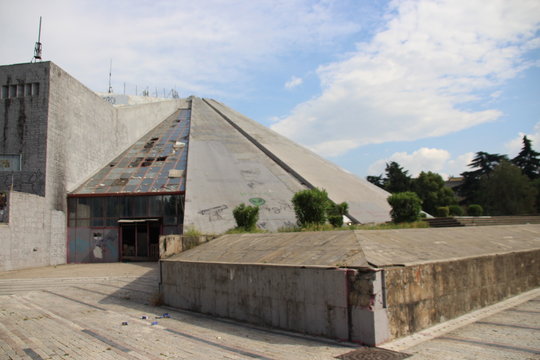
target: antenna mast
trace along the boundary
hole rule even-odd
[[[112,85],[111,85],[112,69],[112,58],[110,61],[110,65],[109,80],[109,84],[108,93],[113,93]]]
[[[41,33],[41,31],[42,17],[40,16],[38,39],[38,40],[35,44],[34,52],[34,56],[32,60],[32,62],[36,62],[37,60],[41,61],[42,59],[42,45],[40,41]]]

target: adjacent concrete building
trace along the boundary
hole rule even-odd
[[[296,191],[312,187],[325,188],[334,202],[349,202],[349,217],[358,223],[389,221],[389,207],[386,201],[387,193],[364,180],[356,177],[300,146],[214,100],[191,97],[187,99],[159,99],[109,94],[97,95],[52,62],[0,66],[0,270],[73,262],[101,262],[158,259],[157,238],[163,234],[181,234],[184,228],[191,227],[203,232],[219,234],[235,226],[232,210],[242,202],[260,207],[259,227],[272,231],[296,222],[290,199]]]

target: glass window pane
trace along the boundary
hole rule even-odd
[[[148,215],[151,216],[163,216],[161,207],[162,201],[162,196],[149,196],[148,199]]]

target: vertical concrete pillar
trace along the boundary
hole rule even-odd
[[[369,270],[359,270],[352,272],[349,279],[350,283],[349,303],[350,325],[350,335],[351,341],[373,346],[380,344],[390,339],[389,323],[386,308],[384,276],[384,270],[373,269]]]

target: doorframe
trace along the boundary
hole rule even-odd
[[[163,235],[163,221],[162,217],[153,217],[149,218],[124,218],[118,220],[119,246],[119,261],[132,261],[136,262],[151,261],[159,261],[159,237],[158,242],[157,257],[150,256],[150,224],[155,223],[159,223],[159,236]],[[128,225],[135,225],[135,256],[124,256],[123,251],[124,236],[123,231],[124,227]],[[147,229],[148,239],[148,257],[143,257],[137,256],[137,225],[144,223]]]

